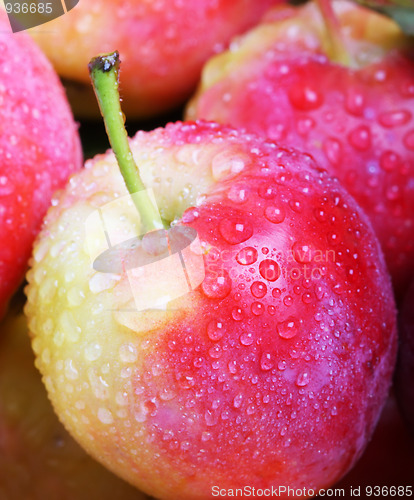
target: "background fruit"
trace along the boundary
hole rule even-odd
[[[198,81],[202,65],[210,55],[219,51],[227,44],[231,37],[254,25],[268,8],[282,0],[220,0],[213,2],[209,0],[176,1],[166,0],[151,1],[139,0],[89,0],[80,3],[69,13],[44,27],[39,27],[30,32],[49,57],[60,75],[73,82],[67,86],[77,116],[100,115],[90,86],[87,65],[91,58],[101,53],[119,50],[123,60],[122,81],[123,108],[129,118],[152,116],[181,105],[194,89]]]
[[[47,499],[75,500],[92,499],[111,500],[115,498],[123,500],[144,500],[145,496],[113,475],[88,456],[63,428],[53,411],[39,374],[34,365],[34,358],[27,333],[26,321],[24,316],[9,316],[1,325],[0,334],[0,500],[41,500]]]
[[[54,191],[64,185],[69,174],[82,167],[82,155],[77,129],[60,82],[46,58],[26,34],[12,34],[5,12],[0,11],[0,213],[0,317],[2,317],[10,297],[23,279],[33,242]]]
[[[401,309],[399,321],[399,341],[400,345],[398,362],[396,374],[396,391],[400,408],[404,417],[414,434],[414,386],[413,382],[414,378],[414,285],[411,285],[404,299]]]
[[[381,242],[397,294],[401,297],[414,271],[414,120],[414,62],[409,55],[408,42],[393,21],[348,2],[334,2],[352,62],[351,68],[336,63],[329,36],[316,5],[312,2],[298,8],[288,7],[277,9],[268,14],[266,22],[232,44],[231,50],[212,59],[204,69],[200,88],[187,110],[186,118],[203,118],[239,126],[301,149],[311,154],[320,165],[339,178],[341,182],[356,199],[368,215]]]
[[[386,396],[395,355],[395,312],[388,275],[370,226],[346,192],[323,171],[316,170],[310,158],[234,130],[212,124],[177,124],[136,136],[130,143],[146,185],[153,188],[163,218],[196,228],[205,251],[206,278],[200,288],[169,304],[167,309],[136,312],[126,276],[97,273],[93,270],[85,241],[85,220],[94,210],[127,193],[112,153],[95,158],[71,183],[47,216],[46,226],[36,246],[29,278],[27,312],[38,365],[55,406],[66,426],[90,453],[102,460],[109,468],[159,498],[209,498],[212,476],[223,488],[247,483],[256,486],[280,484],[311,487],[332,484],[354,464],[370,436]],[[306,259],[306,250],[333,250],[336,257],[319,263]],[[128,232],[137,220],[113,212],[112,217]],[[306,267],[323,275],[304,276]]]

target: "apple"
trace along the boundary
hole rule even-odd
[[[5,12],[0,11],[0,216],[0,310],[0,319],[4,314],[9,300],[23,279],[34,240],[54,191],[65,184],[69,175],[82,167],[82,153],[78,131],[61,84],[49,62],[32,40],[24,33],[12,34]]]
[[[313,156],[320,166],[339,178],[342,184],[355,198],[370,219],[382,246],[398,297],[402,296],[414,271],[414,64],[409,52],[410,39],[404,36],[395,23],[384,16],[348,2],[332,2],[340,29],[335,31],[335,21],[328,29],[316,4],[312,1],[300,7],[285,6],[269,13],[265,22],[232,44],[230,50],[211,59],[204,68],[200,88],[187,109],[186,118],[214,120],[269,137],[283,144],[299,148]],[[330,5],[322,0],[322,5]]]
[[[343,488],[349,495],[350,489],[360,488],[361,492],[360,498],[366,498],[373,497],[375,493],[379,496],[377,488],[387,487],[381,491],[383,497],[395,495],[401,497],[410,496],[409,491],[412,487],[412,473],[414,469],[414,436],[410,434],[403,421],[399,412],[395,396],[392,391],[382,412],[380,419],[373,435],[363,455],[352,470],[334,487]]]
[[[16,315],[9,314],[1,325],[0,346],[0,499],[5,500],[39,500],[50,499],[73,500],[93,499],[110,500],[114,498],[125,500],[143,500],[147,497],[112,474],[88,456],[66,431],[54,413],[39,374],[34,365],[34,358],[27,332],[26,320],[22,314]]]
[[[232,128],[208,122],[172,123],[151,132],[139,132],[128,143],[119,106],[105,98],[116,84],[117,56],[113,54],[95,59],[90,68],[95,76],[98,96],[114,151],[91,159],[54,202],[36,244],[28,277],[26,312],[37,364],[57,413],[68,430],[89,453],[127,481],[159,499],[210,499],[214,484],[227,489],[250,485],[258,489],[281,485],[297,488],[318,488],[333,484],[356,462],[370,437],[386,398],[395,361],[396,341],[395,306],[389,277],[378,242],[369,223],[351,196],[307,155]],[[183,251],[187,281],[193,284],[201,258],[203,280],[179,295],[177,287],[184,269],[174,252],[169,267],[157,258],[164,252],[155,207],[169,231],[198,234]]]
[[[159,0],[155,1],[141,0],[89,0],[81,2],[63,17],[29,31],[50,59],[61,77],[65,79],[69,95],[76,115],[80,117],[99,117],[99,112],[90,86],[87,64],[94,55],[116,49],[121,51],[123,59],[123,107],[130,117],[144,118],[156,115],[182,105],[195,89],[203,63],[213,54],[222,50],[233,36],[244,31],[256,23],[270,6],[280,3],[282,0],[203,0],[181,1]]]
[[[414,379],[414,315],[413,311],[414,297],[414,286],[412,283],[402,303],[400,311],[399,324],[399,353],[396,374],[396,392],[399,405],[406,422],[414,433],[414,387],[413,383]]]

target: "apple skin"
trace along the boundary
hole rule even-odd
[[[397,368],[395,376],[396,393],[399,405],[406,422],[414,435],[414,335],[414,284],[412,283],[405,297],[400,310],[399,321],[399,350]]]
[[[26,319],[22,314],[16,315],[9,314],[1,325],[0,346],[0,499],[5,500],[37,500],[50,499],[73,500],[94,499],[111,500],[115,497],[124,500],[144,500],[149,498],[112,474],[88,456],[80,446],[71,438],[54,413],[39,374],[34,365],[34,357],[27,331]]]
[[[146,187],[152,188],[164,219],[197,229],[203,250],[206,275],[200,287],[170,302],[164,310],[135,311],[127,276],[94,272],[87,249],[85,222],[94,210],[127,193],[112,152],[89,161],[50,209],[34,252],[28,277],[26,313],[39,368],[55,408],[65,426],[90,454],[131,483],[159,499],[210,499],[213,483],[223,488],[282,485],[316,488],[333,484],[355,463],[372,433],[388,391],[395,360],[396,342],[396,312],[390,281],[379,245],[366,216],[342,187],[315,164],[311,157],[216,123],[171,123],[164,129],[138,133],[130,144]],[[334,252],[321,263],[301,253],[308,244],[311,252]],[[137,216],[115,213],[112,218],[127,228],[135,224]],[[146,282],[134,285],[145,295]],[[161,282],[159,294],[164,296],[168,287]],[[174,281],[176,269],[165,278]]]
[[[414,63],[406,48],[408,41],[394,22],[381,15],[348,2],[334,2],[345,40],[353,59],[353,66],[349,68],[334,61],[323,22],[315,4],[311,2],[301,7],[282,7],[268,13],[266,21],[232,44],[231,50],[212,58],[204,68],[200,87],[187,109],[186,118],[212,120],[242,128],[303,150],[312,155],[321,166],[337,177],[369,216],[383,249],[397,295],[403,296],[414,270],[414,120]]]
[[[82,167],[82,153],[78,131],[61,84],[51,65],[30,37],[23,33],[12,34],[6,14],[0,10],[0,204],[0,310],[0,318],[4,315],[9,299],[23,280],[34,239],[40,227],[44,215],[50,203],[53,192],[65,184],[69,175]]]
[[[76,117],[100,117],[91,88],[87,68],[88,61],[98,54],[118,50],[122,56],[122,87],[123,109],[129,118],[144,118],[156,115],[182,105],[195,89],[203,63],[213,54],[223,49],[232,37],[255,25],[270,6],[280,4],[283,0],[218,0],[214,2],[207,0],[196,0],[182,2],[166,0],[149,1],[143,0],[88,0],[78,4],[73,10],[44,27],[29,31],[51,60],[60,76],[68,80],[68,91]]]

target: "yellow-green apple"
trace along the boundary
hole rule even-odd
[[[143,500],[147,497],[112,474],[88,456],[66,431],[54,413],[39,374],[34,365],[34,358],[27,332],[26,320],[23,315],[9,315],[1,325],[0,346],[0,499],[5,500],[38,500],[51,499],[72,500],[95,499]]]
[[[10,298],[23,279],[33,242],[54,191],[64,185],[70,173],[82,167],[82,156],[78,132],[62,87],[50,63],[31,39],[25,33],[13,34],[5,13],[0,10],[0,214],[0,319],[4,313]]]
[[[87,64],[94,55],[116,49],[121,51],[123,60],[122,81],[124,110],[129,116],[148,117],[181,105],[194,90],[199,78],[202,65],[212,54],[222,50],[233,36],[254,25],[271,5],[279,4],[282,0],[215,0],[172,1],[168,0],[89,0],[81,2],[64,16],[30,31],[52,62],[60,75],[67,80],[67,86],[70,98],[77,116],[99,116],[99,111],[90,88]]]
[[[137,215],[112,150],[88,162],[54,202],[35,247],[28,277],[26,312],[39,368],[55,408],[66,427],[92,455],[129,482],[160,499],[207,499],[221,489],[285,487],[315,489],[334,483],[355,463],[372,433],[388,391],[396,350],[395,307],[389,278],[379,244],[366,217],[348,193],[309,156],[226,126],[205,122],[178,122],[150,132],[140,132],[128,143],[125,136],[113,129],[123,119],[118,107],[110,105],[114,114],[106,123],[120,165],[136,160],[144,185],[153,192],[152,207],[141,207]],[[154,198],[164,224],[197,235],[174,261],[177,252],[170,252],[171,264],[165,267],[158,258],[165,249],[151,237],[163,230],[152,231]],[[116,63],[113,55],[94,60],[93,71],[101,69],[107,82]],[[201,256],[202,282],[194,285]],[[145,269],[157,262],[152,271],[157,274],[156,283]],[[178,282],[183,282],[181,295],[177,290]]]
[[[316,4],[312,1],[298,8],[287,7],[274,10],[264,23],[231,45],[230,50],[210,60],[204,68],[201,85],[186,114],[187,119],[202,118],[230,124],[273,138],[283,144],[297,147],[311,154],[321,166],[339,178],[344,187],[351,193],[370,218],[382,246],[397,294],[401,296],[414,270],[414,69],[409,38],[404,36],[395,23],[384,16],[348,2],[333,2],[340,31],[327,27]],[[333,34],[343,34],[341,43]]]

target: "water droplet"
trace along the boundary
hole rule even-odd
[[[270,315],[274,315],[276,313],[276,309],[273,305],[269,305],[268,308],[268,312]]]
[[[312,297],[310,293],[304,293],[302,296],[302,301],[306,304],[307,304],[311,303],[312,299]]]
[[[306,136],[315,125],[315,121],[311,118],[310,117],[306,117],[304,118],[300,118],[297,123],[296,127],[299,134],[303,136]]]
[[[289,205],[293,212],[294,211],[296,213],[301,213],[303,209],[302,203],[298,200],[291,199],[290,201],[289,199]]]
[[[251,310],[254,315],[258,316],[262,314],[263,314],[265,308],[264,307],[260,302],[254,302],[251,306]]]
[[[221,220],[219,228],[222,236],[229,244],[235,245],[243,242],[247,240],[252,236],[253,232],[252,225],[248,221],[240,219],[233,219],[225,218]]]
[[[217,424],[218,418],[216,412],[215,412],[208,410],[207,409],[204,415],[204,416],[206,423],[207,426],[213,426]]]
[[[100,357],[102,353],[102,349],[101,345],[95,342],[89,344],[85,347],[84,354],[86,360],[91,361],[96,361]]]
[[[97,414],[98,418],[103,424],[107,424],[108,425],[113,423],[114,421],[112,414],[108,409],[104,408],[99,408]]]
[[[299,110],[308,111],[316,109],[320,107],[322,103],[322,96],[316,89],[312,87],[306,82],[302,82],[295,85],[292,85],[289,90],[289,98],[292,105]]]
[[[280,371],[284,371],[285,370],[287,366],[286,361],[282,360],[280,361],[279,361],[277,366]]]
[[[358,90],[353,88],[349,88],[346,98],[345,106],[348,112],[356,116],[362,116],[364,112],[364,97]]]
[[[244,314],[242,309],[238,307],[234,308],[233,307],[232,313],[232,317],[235,321],[239,321],[243,319]]]
[[[189,374],[183,373],[181,372],[176,374],[176,379],[180,387],[184,389],[188,389],[192,388],[195,384],[194,378]]]
[[[273,282],[277,280],[279,278],[280,274],[280,270],[279,266],[276,261],[269,259],[265,259],[260,263],[259,267],[259,271],[261,276],[268,281]]]
[[[386,188],[386,198],[390,201],[395,201],[401,198],[401,193],[400,189],[398,185],[391,185]]]
[[[252,247],[245,247],[237,254],[236,259],[239,264],[244,265],[250,265],[256,262],[258,258],[258,253],[256,249]]]
[[[250,289],[253,296],[257,298],[262,298],[266,295],[267,291],[267,286],[262,282],[256,281],[251,285]]]
[[[411,150],[414,150],[414,130],[412,130],[405,135],[404,139],[404,143],[407,148]]]
[[[217,344],[213,346],[208,351],[211,358],[215,359],[219,359],[222,355],[222,349],[220,345]]]
[[[206,274],[205,278],[201,286],[203,292],[208,298],[217,299],[222,299],[226,297],[230,292],[232,287],[232,282],[230,277],[226,270],[223,269],[216,272],[211,272]]]
[[[274,288],[272,291],[272,296],[275,298],[280,299],[282,293],[280,289],[278,288]]]
[[[214,320],[210,321],[207,327],[207,334],[210,339],[210,340],[215,341],[214,342],[219,340],[223,337],[224,331],[224,324],[222,321],[218,320]]]
[[[240,338],[239,339],[241,344],[245,346],[250,346],[254,341],[254,337],[252,333],[243,332],[240,336]]]
[[[396,170],[399,166],[401,162],[401,157],[396,153],[392,151],[384,151],[381,156],[380,159],[380,164],[383,169],[388,172],[391,171]]]
[[[243,399],[243,395],[241,394],[237,394],[239,395],[236,395],[233,401],[233,406],[236,408],[240,408],[240,407],[242,404]]]
[[[356,149],[360,151],[364,151],[368,150],[371,146],[371,134],[370,129],[366,126],[362,126],[364,125],[358,127],[351,131],[348,137],[351,145]]]
[[[283,302],[285,306],[290,307],[293,303],[293,298],[289,295],[288,295],[284,297]]]
[[[285,220],[286,214],[284,207],[268,206],[265,210],[264,214],[267,220],[268,220],[272,223],[277,224],[281,223]]]
[[[268,371],[272,369],[274,365],[274,360],[271,354],[272,353],[263,353],[260,360],[260,366],[263,371]]]
[[[280,337],[284,338],[285,339],[289,339],[293,337],[297,334],[297,331],[296,318],[292,317],[288,318],[285,322],[279,322],[277,325],[277,331]]]
[[[297,242],[293,244],[292,249],[292,254],[295,261],[301,264],[304,263],[310,263],[312,260],[312,249],[310,245],[298,242]]]
[[[331,138],[327,138],[323,145],[323,148],[326,155],[331,164],[336,166],[340,164],[342,157],[342,147],[340,143],[337,139]]]
[[[302,372],[304,373],[299,374],[296,380],[296,385],[300,387],[303,387],[309,384],[309,376],[307,372]]]
[[[240,204],[244,203],[247,201],[249,193],[249,189],[246,187],[241,187],[237,185],[233,185],[229,190],[227,195],[229,199],[235,203]]]
[[[384,127],[391,128],[407,124],[411,119],[412,116],[410,112],[406,110],[393,110],[393,111],[382,113],[379,117],[379,121]]]
[[[231,374],[235,374],[237,371],[237,365],[236,361],[232,360],[233,361],[229,361],[228,366],[229,371]]]
[[[132,344],[125,344],[120,347],[119,352],[120,358],[122,362],[127,363],[134,363],[137,359],[138,355],[135,346]]]
[[[277,187],[271,184],[266,182],[266,183],[261,184],[258,189],[258,194],[261,198],[266,199],[271,199],[275,197],[277,193]]]

